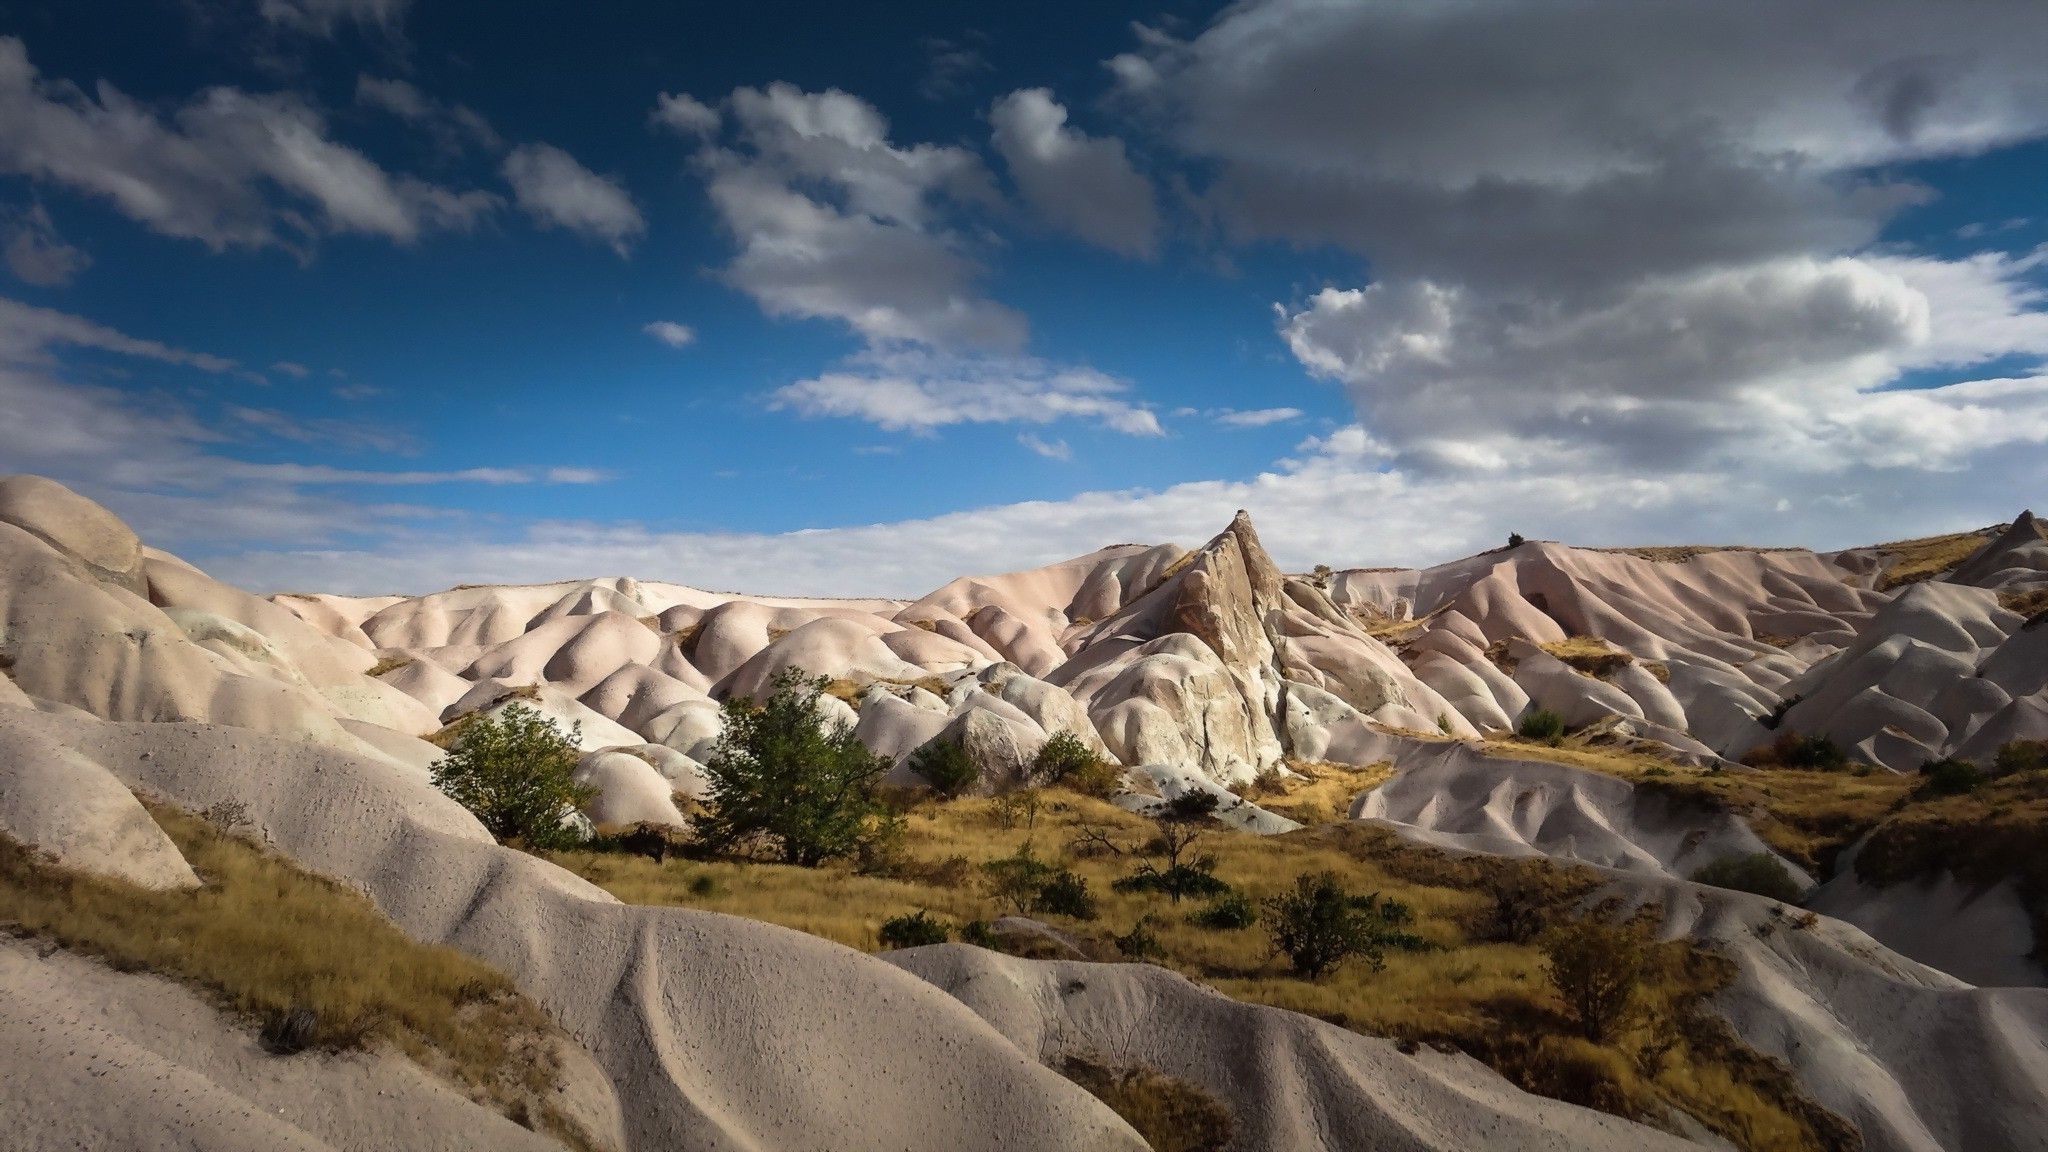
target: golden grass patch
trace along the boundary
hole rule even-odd
[[[2032,770],[1995,778],[1964,794],[1916,801],[1878,827],[1855,861],[1858,877],[1880,884],[1935,877],[1946,871],[1980,889],[2010,880],[2033,922],[2034,955],[2048,957],[2048,852],[2048,772]]]
[[[388,673],[408,667],[415,663],[414,658],[402,656],[387,656],[378,660],[364,675],[372,677],[380,677]]]
[[[1541,644],[1540,649],[1581,673],[1599,679],[1607,679],[1634,661],[1634,657],[1599,638],[1575,635],[1560,641]]]
[[[2048,583],[2021,590],[2000,592],[1999,599],[2001,606],[2008,610],[2033,618],[2048,612]],[[2029,626],[2038,622],[2030,618]]]
[[[1873,547],[1889,562],[1877,583],[1878,590],[1887,590],[1930,579],[1955,567],[1987,542],[1990,533],[1981,530],[1969,532],[1889,542]]]
[[[1424,951],[1388,951],[1383,971],[1355,961],[1312,983],[1293,975],[1260,926],[1235,931],[1202,927],[1191,919],[1205,904],[1111,887],[1136,869],[1159,825],[1103,802],[1058,789],[1044,789],[1034,813],[1022,816],[990,798],[919,802],[906,813],[900,858],[887,876],[726,861],[668,861],[584,852],[552,854],[550,858],[630,903],[681,905],[768,921],[872,952],[884,920],[922,910],[955,927],[1008,912],[984,887],[980,866],[1023,848],[1084,878],[1099,907],[1091,921],[1039,914],[1102,958],[1115,957],[1114,937],[1145,921],[1162,949],[1160,963],[1237,999],[1306,1013],[1367,1034],[1456,1047],[1474,1054],[1528,1089],[1669,1127],[1672,1110],[1683,1111],[1747,1149],[1845,1149],[1834,1119],[1801,1098],[1788,1071],[1725,1038],[1711,1042],[1704,1001],[1728,976],[1713,958],[1683,944],[1659,946],[1656,970],[1645,974],[1647,1015],[1613,1047],[1594,1047],[1576,1038],[1544,976],[1542,953],[1532,942],[1497,939],[1498,887],[1527,887],[1544,915],[1558,917],[1598,881],[1590,872],[1547,862],[1452,856],[1409,844],[1374,826],[1327,822],[1285,836],[1261,837],[1217,826],[1189,852],[1214,855],[1216,875],[1255,901],[1282,893],[1303,873],[1331,871],[1348,892],[1398,900],[1414,914],[1405,929],[1427,943]],[[1271,781],[1260,804],[1304,815],[1347,808],[1351,795],[1383,779],[1389,769],[1301,765],[1308,779]]]
[[[266,1025],[310,1009],[306,1045],[334,1050],[386,1042],[424,1067],[459,1084],[474,1098],[582,1148],[589,1142],[553,1104],[562,1036],[540,1009],[517,993],[507,976],[454,949],[415,943],[360,894],[178,809],[151,804],[151,812],[205,883],[194,891],[156,891],[55,866],[13,840],[0,837],[0,922],[104,961],[119,971],[150,971],[201,988],[229,1011]]]

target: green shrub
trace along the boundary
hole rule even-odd
[[[958,932],[960,942],[992,951],[999,951],[999,943],[988,920],[976,919],[963,924]]]
[[[1031,772],[1032,779],[1043,784],[1055,784],[1086,795],[1107,799],[1122,786],[1122,770],[1098,756],[1080,736],[1068,730],[1055,733],[1042,747],[1034,759]]]
[[[1055,873],[1040,886],[1036,905],[1041,911],[1085,921],[1096,919],[1098,912],[1096,899],[1089,890],[1085,878],[1070,870],[1062,869]]]
[[[1642,933],[1633,927],[1610,925],[1590,919],[1567,923],[1547,933],[1542,942],[1546,957],[1545,974],[1563,1001],[1568,1014],[1587,1040],[1600,1044],[1614,1036],[1635,1012],[1649,947]]]
[[[1565,732],[1565,722],[1559,713],[1547,709],[1533,708],[1522,715],[1517,728],[1518,734],[1523,738],[1555,744],[1562,739]]]
[[[595,790],[575,783],[573,777],[579,758],[577,729],[565,735],[554,723],[523,704],[513,703],[496,716],[476,715],[461,724],[450,753],[430,766],[434,785],[473,813],[501,841],[517,840],[531,848],[549,850],[571,847],[582,839],[570,820],[576,808],[596,795]]]
[[[1742,758],[1750,766],[1825,771],[1834,771],[1846,768],[1850,762],[1843,750],[1825,735],[1805,735],[1793,732],[1783,732],[1770,744],[1752,751]]]
[[[927,911],[921,909],[914,913],[895,916],[884,922],[879,931],[879,940],[883,948],[893,950],[945,943],[950,938],[946,926],[930,916]]]
[[[1801,886],[1783,862],[1770,852],[1724,857],[1701,867],[1690,878],[1699,883],[1756,894],[1788,903],[1797,903],[1803,895]]]
[[[1994,771],[2000,775],[2031,771],[2048,771],[2048,741],[2036,740],[2014,740],[2002,745],[1995,754]]]
[[[1920,770],[1923,780],[1919,790],[1923,795],[1932,797],[1962,795],[1973,791],[1987,781],[1985,775],[1974,763],[1953,758],[1943,758],[1925,763]]]
[[[1778,728],[1789,711],[1804,699],[1803,695],[1796,694],[1779,699],[1767,715],[1758,718],[1759,724],[1770,731]]]
[[[912,752],[907,766],[943,797],[957,797],[972,789],[979,781],[981,772],[962,742],[940,735],[928,741]]]
[[[1376,896],[1352,897],[1341,888],[1334,873],[1322,872],[1299,876],[1292,890],[1264,901],[1264,918],[1276,952],[1287,954],[1296,972],[1313,981],[1352,957],[1363,957],[1376,971],[1384,967],[1385,949],[1420,950],[1428,946],[1418,938],[1394,929],[1412,918],[1411,909],[1395,900],[1380,901]]]
[[[1213,874],[1218,862],[1214,856],[1206,855],[1160,869],[1151,864],[1142,864],[1134,874],[1114,881],[1111,888],[1120,893],[1155,892],[1166,894],[1176,904],[1182,899],[1225,895],[1231,890],[1228,884]]]
[[[748,850],[758,843],[789,864],[815,867],[831,859],[852,855],[874,836],[888,813],[874,793],[874,784],[890,763],[869,753],[843,721],[828,729],[815,704],[827,680],[810,678],[794,666],[777,676],[765,705],[738,696],[723,703],[724,731],[705,766],[710,810],[695,823],[701,843],[721,851]]]
[[[1257,911],[1251,900],[1242,893],[1232,891],[1221,896],[1191,916],[1190,921],[1198,926],[1221,930],[1239,930],[1251,927],[1257,920]]]
[[[1152,918],[1147,915],[1140,917],[1128,933],[1113,936],[1112,941],[1121,956],[1133,961],[1156,960],[1165,957],[1165,947],[1151,928]]]
[[[1037,858],[1028,840],[1012,855],[983,863],[981,867],[984,886],[988,894],[1018,915],[1028,915],[1039,908],[1042,891],[1056,873],[1051,864]]]

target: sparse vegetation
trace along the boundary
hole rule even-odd
[[[1888,563],[1876,585],[1881,590],[1891,590],[1905,585],[1930,579],[1955,567],[1984,545],[1990,537],[1986,531],[1969,532],[1890,542],[1878,545],[1874,549]]]
[[[1225,1152],[1235,1135],[1235,1123],[1227,1108],[1201,1088],[1145,1067],[1116,1068],[1078,1057],[1068,1057],[1058,1066],[1061,1073],[1106,1104],[1136,1130],[1156,1152]]]
[[[776,677],[765,705],[737,696],[724,703],[724,729],[706,765],[709,811],[695,823],[699,841],[713,850],[748,854],[758,851],[771,853],[784,863],[810,867],[855,854],[884,827],[885,811],[873,788],[889,762],[868,752],[845,722],[828,728],[820,717],[815,702],[826,683],[791,667]]]
[[[917,802],[905,815],[905,869],[893,875],[860,875],[846,862],[815,869],[714,859],[656,866],[646,858],[576,851],[552,858],[629,902],[683,905],[765,920],[862,948],[878,947],[878,926],[907,909],[927,909],[962,942],[998,950],[1032,951],[1020,941],[994,934],[988,923],[1010,909],[975,880],[983,863],[1014,854],[1024,843],[1086,880],[1098,906],[1094,922],[1036,912],[1098,959],[1158,963],[1237,999],[1302,1012],[1363,1033],[1463,1050],[1530,1091],[1667,1126],[1672,1109],[1681,1110],[1748,1152],[1849,1152],[1854,1130],[1801,1096],[1789,1070],[1743,1046],[1704,1005],[1734,974],[1727,962],[1679,942],[1652,946],[1640,977],[1643,1014],[1604,1047],[1584,1040],[1543,976],[1542,933],[1570,916],[1599,884],[1597,874],[1549,861],[1456,856],[1408,844],[1381,827],[1328,822],[1287,835],[1262,837],[1213,826],[1197,848],[1216,859],[1213,875],[1253,904],[1289,891],[1300,875],[1330,870],[1347,893],[1377,893],[1412,910],[1401,930],[1428,944],[1421,950],[1386,949],[1383,968],[1343,963],[1315,981],[1301,980],[1263,931],[1221,930],[1197,922],[1207,901],[1176,917],[1158,891],[1117,891],[1111,884],[1132,869],[1129,848],[1158,833],[1158,822],[1063,788],[1048,788],[1035,828],[1004,829],[992,817],[994,798]],[[1761,781],[1796,805],[1816,804],[1796,781],[1807,779],[1893,801],[1905,792],[1899,778],[1780,772],[1708,775],[1687,770],[1671,782],[1677,787],[1743,787],[1744,805]],[[1506,748],[1556,759],[1611,755],[1634,772],[1657,761],[1607,751],[1514,744]],[[1321,780],[1280,782],[1312,795],[1349,796],[1347,779],[1332,765]],[[691,891],[703,878],[716,878],[713,893]]]
[[[950,936],[945,925],[930,916],[927,911],[921,909],[914,913],[896,916],[884,922],[878,932],[878,939],[882,949],[893,950],[945,943]]]
[[[1561,715],[1548,709],[1532,708],[1521,716],[1517,725],[1517,734],[1524,739],[1555,745],[1560,742],[1567,728]]]
[[[2022,772],[2033,772],[2048,771],[2048,741],[2032,740],[2013,740],[1997,749],[1994,760],[1994,772],[2001,776]]]
[[[1699,883],[1756,894],[1788,903],[1796,903],[1804,896],[1801,886],[1779,858],[1768,852],[1720,858],[1695,871],[1690,879]]]
[[[2034,955],[2048,959],[2048,855],[2040,849],[2048,840],[2048,772],[2020,771],[1994,777],[1963,793],[1925,795],[1879,825],[1856,856],[1856,873],[1865,881],[1882,884],[1938,877],[1946,872],[1966,884],[1981,889],[2009,881],[2033,920]]]
[[[908,767],[943,797],[957,797],[972,789],[980,781],[980,771],[972,756],[961,741],[941,735],[933,738],[914,750],[908,760]]]
[[[387,656],[380,659],[363,674],[370,677],[380,677],[389,673],[409,667],[416,662],[413,658],[404,656]]]
[[[201,817],[153,804],[150,811],[206,884],[195,890],[151,890],[58,867],[0,835],[0,920],[12,929],[100,959],[119,971],[150,971],[193,985],[258,1029],[271,1051],[336,1050],[387,1043],[431,1071],[447,1076],[514,1118],[524,1115],[579,1148],[586,1140],[551,1104],[558,1073],[558,1033],[541,1010],[518,994],[506,976],[455,950],[413,942],[354,890],[306,871]]]
[[[1648,947],[1642,931],[1630,925],[1610,925],[1591,918],[1573,921],[1552,929],[1544,938],[1545,974],[1566,1006],[1568,1013],[1586,1040],[1599,1044],[1611,1041],[1638,1008],[1638,989]]]
[[[1104,760],[1077,734],[1063,730],[1052,735],[1034,757],[1031,774],[1033,780],[1041,783],[1062,785],[1084,794],[1106,799],[1121,786],[1122,774],[1118,768]]]
[[[1944,758],[1924,763],[1920,770],[1922,781],[1919,791],[1922,796],[1933,797],[1963,795],[1975,790],[1986,781],[1985,774],[1973,763],[1953,758]]]
[[[1190,916],[1190,921],[1203,927],[1220,930],[1239,930],[1251,927],[1258,920],[1258,911],[1252,900],[1241,892],[1231,891],[1220,896],[1209,904]]]
[[[1395,929],[1412,918],[1409,908],[1393,900],[1381,902],[1377,896],[1354,897],[1345,892],[1332,871],[1299,876],[1292,889],[1264,901],[1264,917],[1275,952],[1287,954],[1295,972],[1312,981],[1353,957],[1363,958],[1375,971],[1385,968],[1385,950],[1390,947],[1417,949],[1426,946],[1419,938]]]
[[[1604,640],[1586,636],[1571,636],[1564,640],[1540,645],[1542,650],[1581,673],[1600,679],[1607,679],[1635,661],[1633,656],[1614,647]]]
[[[2048,582],[2021,589],[2003,591],[1998,595],[2001,607],[2029,618],[2026,627],[2038,626],[2043,615],[2048,615]]]
[[[1850,766],[1846,753],[1827,736],[1782,732],[1773,742],[1752,750],[1743,757],[1743,762],[1753,767],[1768,767],[1828,771],[1838,771]]]
[[[512,703],[495,716],[473,714],[455,735],[447,756],[431,765],[433,784],[472,812],[497,839],[539,849],[560,849],[581,839],[571,820],[577,808],[596,794],[572,779],[579,759],[576,730],[566,735],[551,721],[523,704]]]

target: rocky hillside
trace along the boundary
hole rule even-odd
[[[416,942],[451,946],[503,972],[566,1036],[558,1094],[589,1146],[621,1148],[1144,1148],[1124,1119],[1050,1068],[1062,1038],[1100,1050],[1145,1029],[1145,1046],[1248,1118],[1237,1147],[1494,1149],[1720,1147],[1695,1124],[1641,1125],[1525,1093],[1465,1057],[1415,1050],[1272,1008],[1252,1009],[1143,965],[1066,967],[954,946],[884,959],[731,915],[628,905],[550,863],[500,845],[428,780],[447,727],[521,702],[579,732],[591,822],[688,826],[728,699],[760,696],[789,667],[831,680],[821,707],[894,763],[891,781],[914,788],[909,755],[939,735],[969,747],[988,794],[1012,788],[1049,737],[1071,731],[1123,769],[1127,808],[1197,789],[1227,795],[1231,822],[1264,833],[1298,828],[1255,796],[1310,764],[1391,765],[1392,779],[1354,801],[1352,813],[1439,848],[1588,863],[1624,903],[1661,905],[1665,934],[1719,953],[1737,973],[1714,1007],[1742,1044],[1782,1064],[1872,1150],[2048,1147],[2048,996],[2030,923],[2045,898],[2023,869],[1857,873],[1859,840],[1903,818],[1923,764],[1955,757],[1995,772],[2000,752],[2048,738],[2048,531],[2030,515],[1979,534],[1830,553],[1729,548],[1596,551],[1534,541],[1424,570],[1281,573],[1243,513],[1201,548],[1119,546],[1034,571],[963,578],[910,602],[748,597],[626,577],[548,585],[465,587],[418,597],[251,596],[151,548],[109,512],[48,480],[0,479],[0,832],[58,867],[153,891],[205,884],[139,797],[196,813],[236,804],[259,838],[301,868],[344,882]],[[0,953],[0,1125],[42,1147],[150,1146],[309,1148],[388,1147],[348,1116],[364,1106],[412,1109],[435,1147],[500,1147],[501,1115],[420,1075],[337,1055],[281,1093],[253,1039],[205,1002],[154,1011],[153,979],[7,946]],[[1823,916],[1690,879],[1717,859],[1779,855]],[[1554,714],[1564,732],[1543,742],[1515,736],[1531,713]],[[1056,994],[1072,982],[1095,990],[1087,1011]],[[1255,1070],[1223,1057],[1258,1046]],[[1783,761],[1825,747],[1818,766]]]

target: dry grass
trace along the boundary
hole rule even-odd
[[[1742,816],[1771,847],[1808,870],[1825,876],[1831,872],[1835,855],[1903,804],[1915,781],[1887,771],[1818,771],[1774,768],[1698,769],[1634,747],[1589,744],[1577,736],[1554,747],[1516,740],[1489,741],[1487,750],[1501,756],[1552,761],[1620,777],[1672,797]]]
[[[1612,547],[1589,550],[1603,553],[1625,555],[1662,563],[1679,563],[1688,561],[1702,555],[1726,552],[1761,553],[1779,553],[1804,551],[1804,549],[1789,547],[1763,547],[1734,545],[1722,546],[1691,545],[1685,546]]]
[[[1890,542],[1873,546],[1888,563],[1876,586],[1881,590],[1888,590],[1935,577],[1955,567],[1990,539],[1992,529]]]
[[[1587,636],[1570,636],[1563,640],[1540,645],[1542,650],[1583,674],[1599,679],[1607,679],[1634,661],[1634,657],[1601,639]]]
[[[1963,795],[1932,798],[1915,803],[1879,826],[1855,861],[1858,876],[1878,884],[1933,877],[1948,871],[1964,882],[1984,889],[2010,879],[2033,921],[2034,954],[2048,959],[2048,851],[2048,773],[2036,770],[1996,778]]]
[[[410,666],[416,662],[413,658],[401,656],[387,656],[378,660],[364,675],[372,677],[378,677]]]
[[[861,697],[871,685],[878,683],[901,688],[920,687],[944,699],[951,689],[944,679],[935,675],[912,679],[902,679],[885,677],[860,681],[844,678],[830,680],[821,691],[826,695],[833,696],[857,708]]]
[[[1101,801],[1048,788],[1035,818],[1007,821],[989,798],[921,802],[908,813],[900,863],[887,876],[720,861],[669,861],[576,851],[550,857],[629,903],[683,905],[768,921],[873,951],[883,920],[922,909],[953,925],[993,919],[1005,910],[978,884],[979,864],[1012,854],[1024,844],[1084,877],[1101,910],[1090,922],[1044,915],[1101,959],[1116,957],[1110,940],[1148,916],[1164,953],[1161,963],[1240,1000],[1304,1012],[1364,1033],[1461,1047],[1533,1090],[1659,1124],[1680,1109],[1748,1149],[1843,1149],[1826,1117],[1798,1096],[1788,1072],[1713,1031],[1701,1003],[1728,975],[1713,958],[1683,945],[1666,945],[1645,981],[1651,1013],[1613,1048],[1578,1041],[1544,978],[1542,954],[1533,944],[1497,942],[1486,931],[1494,906],[1488,884],[1509,872],[1534,875],[1550,891],[1553,915],[1594,883],[1588,872],[1537,862],[1452,857],[1399,842],[1380,828],[1327,823],[1280,837],[1258,837],[1217,827],[1193,851],[1215,855],[1217,875],[1255,900],[1280,893],[1302,873],[1329,870],[1352,892],[1396,898],[1414,910],[1412,930],[1430,950],[1389,952],[1382,972],[1354,962],[1313,983],[1294,977],[1260,928],[1216,931],[1190,922],[1200,902],[1173,904],[1157,893],[1116,893],[1110,883],[1132,872],[1157,825]],[[1386,771],[1313,765],[1314,780],[1275,782],[1261,803],[1282,811],[1333,810]],[[1094,846],[1069,851],[1092,832]]]
[[[2037,618],[2048,612],[2048,584],[2040,584],[2027,589],[2001,592],[1998,598],[2002,607],[2028,617],[2030,626],[2037,623]]]
[[[1102,1101],[1141,1134],[1156,1152],[1225,1152],[1234,1137],[1235,1123],[1226,1106],[1198,1087],[1146,1067],[1113,1068],[1086,1058],[1070,1057],[1062,1062],[1058,1071]]]
[[[309,1045],[333,1050],[385,1043],[521,1122],[532,1122],[581,1148],[589,1143],[549,1101],[557,1085],[559,1033],[539,1008],[519,995],[504,975],[453,949],[423,945],[405,936],[358,893],[176,809],[153,805],[151,812],[205,882],[198,890],[161,892],[56,867],[14,841],[0,837],[0,923],[103,960],[118,971],[151,971],[203,989],[225,1008],[257,1023],[269,1023],[303,1008],[315,1014]]]
[[[1304,824],[1328,823],[1348,818],[1351,804],[1361,794],[1384,783],[1393,773],[1393,764],[1384,761],[1364,767],[1320,762],[1289,760],[1286,766],[1297,775],[1290,778],[1273,773],[1263,776],[1243,794],[1267,810]]]

